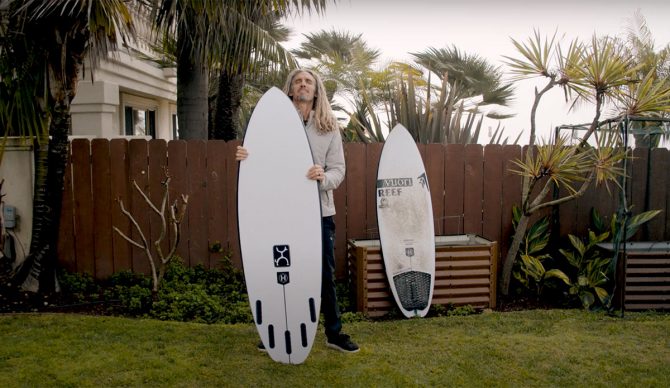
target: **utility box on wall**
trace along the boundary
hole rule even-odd
[[[469,305],[478,308],[495,308],[496,304],[497,268],[498,244],[474,235],[456,235],[454,236],[436,236],[436,256],[435,283],[432,304],[460,306]],[[357,310],[370,317],[379,317],[385,315],[396,307],[385,272],[379,240],[348,240],[347,264],[355,297]]]

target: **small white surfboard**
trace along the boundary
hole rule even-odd
[[[321,209],[317,182],[307,178],[306,173],[314,162],[304,127],[294,106],[285,94],[275,87],[264,94],[258,103],[249,122],[243,143],[250,156],[240,163],[238,179],[238,223],[241,252],[250,305],[258,332],[271,358],[282,363],[299,364],[305,360],[311,349],[318,324],[320,305],[322,252]]]
[[[414,139],[402,125],[398,124],[391,131],[383,147],[378,168],[376,190],[378,224],[383,258],[387,276],[391,290],[398,306],[406,317],[425,316],[429,309],[432,299],[435,274],[435,242],[432,205],[428,181],[423,163]]]

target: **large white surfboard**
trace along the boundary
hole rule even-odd
[[[283,92],[273,87],[263,95],[252,114],[242,145],[250,152],[248,158],[240,163],[238,179],[238,224],[241,253],[250,305],[258,332],[271,358],[282,363],[298,364],[303,362],[311,350],[319,318],[321,285],[322,246],[320,201],[317,183],[307,178],[306,173],[314,162],[303,124],[293,104]]]
[[[378,224],[383,258],[387,276],[391,290],[398,306],[406,317],[425,316],[429,309],[432,299],[435,274],[435,244],[432,205],[428,181],[423,163],[415,142],[410,134],[402,125],[398,124],[392,130],[386,140],[381,153],[377,177],[376,191]]]

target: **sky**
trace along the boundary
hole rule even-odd
[[[518,57],[510,38],[525,42],[537,28],[544,35],[552,35],[557,30],[565,45],[575,38],[588,42],[593,35],[623,35],[637,8],[641,11],[654,38],[657,50],[670,43],[670,0],[564,0],[558,1],[528,0],[340,0],[335,4],[329,3],[325,12],[320,15],[314,13],[291,17],[284,22],[294,31],[286,47],[297,48],[305,39],[303,35],[326,29],[361,34],[369,47],[379,49],[382,53],[380,63],[387,63],[393,60],[410,60],[409,52],[420,52],[432,47],[445,48],[454,45],[463,52],[478,55],[506,71],[503,55]],[[565,103],[562,91],[555,88],[543,98],[537,114],[538,136],[547,139],[557,125],[589,123],[596,112],[591,104],[569,112],[569,105]],[[514,118],[503,120],[506,135],[513,139],[522,129],[521,145],[528,142],[529,119],[535,86],[543,87],[545,80],[515,82],[515,101],[503,112],[517,114]],[[486,120],[482,129],[484,137],[490,125],[494,130],[498,122]]]

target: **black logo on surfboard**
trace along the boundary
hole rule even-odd
[[[277,275],[277,280],[278,284],[285,285],[289,283],[290,281],[289,272],[278,272]]]
[[[288,245],[273,245],[273,250],[274,266],[278,268],[283,267],[290,267],[291,263],[290,254],[290,250]]]

